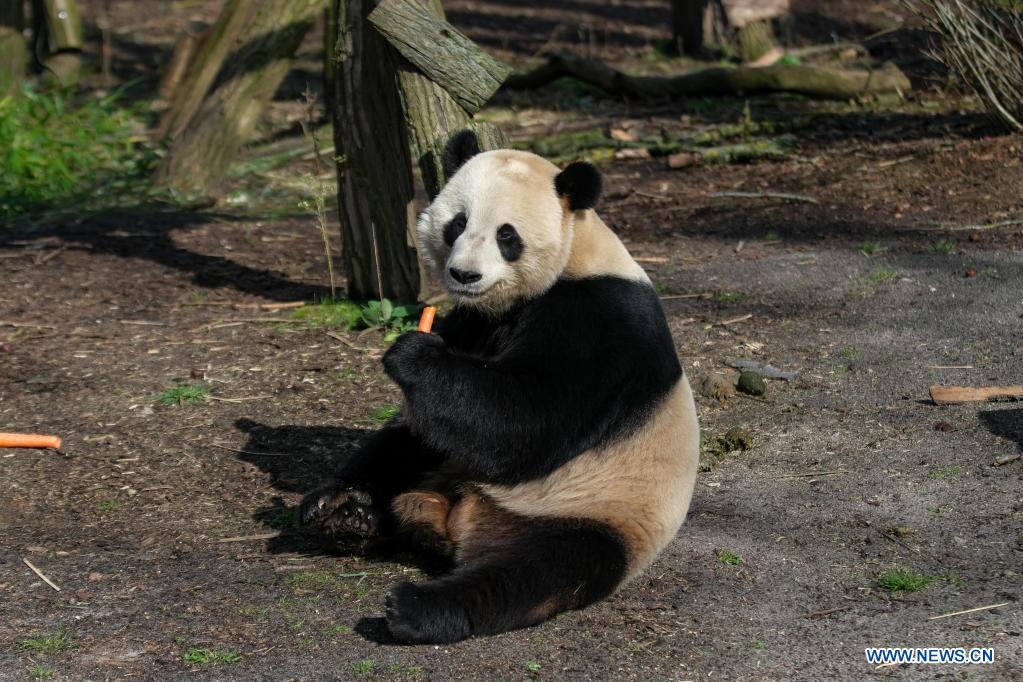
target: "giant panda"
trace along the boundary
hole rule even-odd
[[[687,514],[698,466],[699,433],[694,402],[656,292],[646,274],[593,209],[602,189],[599,171],[582,161],[562,169],[534,154],[509,149],[480,153],[470,133],[449,146],[450,181],[420,217],[417,228],[419,252],[443,284],[455,306],[433,333],[410,332],[399,337],[383,358],[384,370],[404,392],[401,414],[369,438],[333,481],[305,497],[299,518],[337,536],[404,537],[450,560],[450,570],[438,577],[396,585],[387,597],[386,618],[391,633],[400,642],[446,643],[537,624],[565,610],[581,608],[611,594],[619,586],[643,571],[676,534]]]

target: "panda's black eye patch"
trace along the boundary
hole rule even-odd
[[[505,260],[512,263],[521,257],[524,247],[523,241],[514,227],[509,224],[504,224],[498,229],[496,238],[500,253]]]
[[[467,221],[467,217],[464,212],[460,212],[449,221],[444,227],[443,236],[446,245],[450,247],[466,229]]]

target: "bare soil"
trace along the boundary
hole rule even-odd
[[[29,232],[0,231],[0,430],[58,433],[66,439],[62,451],[0,450],[0,679],[26,679],[37,665],[63,679],[428,679],[805,680],[878,678],[1023,680],[1023,460],[993,465],[1023,452],[1023,408],[1013,402],[936,407],[926,395],[929,384],[1019,384],[1023,373],[1023,138],[999,134],[967,102],[962,110],[926,88],[913,100],[888,107],[825,107],[782,98],[751,101],[756,121],[811,114],[788,161],[668,170],[662,160],[617,161],[604,167],[607,192],[600,211],[640,259],[659,289],[689,379],[727,371],[731,359],[755,358],[798,373],[795,382],[770,381],[765,398],[698,399],[702,428],[715,435],[739,425],[753,433],[754,446],[701,473],[689,518],[677,538],[647,573],[605,602],[529,630],[447,646],[400,646],[389,641],[380,617],[388,587],[420,572],[410,561],[331,548],[292,523],[300,496],[334,469],[376,425],[374,413],[401,400],[379,367],[380,335],[310,329],[273,304],[315,300],[329,294],[319,234],[311,218],[263,219],[228,213],[121,212]],[[741,118],[744,102],[666,103],[642,108],[600,99],[561,112],[555,96],[507,102],[491,113],[518,139],[576,127],[710,127]],[[551,29],[520,18],[546,15],[527,2],[448,2],[453,19],[481,41],[488,30],[529,52]],[[811,29],[858,39],[880,30],[898,3],[796,2]],[[623,0],[619,3],[549,2],[548,23],[583,14],[612,21],[625,9],[621,43],[667,30],[663,3]],[[872,666],[864,661],[866,646],[992,646],[992,666]],[[176,381],[208,381],[213,399],[197,405],[165,406],[153,398]],[[893,569],[907,569],[935,579],[917,593],[890,592],[877,579]],[[237,653],[238,661],[197,662],[193,649]],[[933,615],[1002,603],[1006,606],[938,620]],[[716,196],[721,193],[787,193],[801,198]],[[28,568],[26,558],[61,589],[57,592]]]

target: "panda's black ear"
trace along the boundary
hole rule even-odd
[[[450,137],[445,146],[443,154],[443,167],[446,176],[449,180],[463,164],[481,151],[478,139],[473,131],[468,129],[463,129]]]
[[[555,177],[555,188],[558,195],[568,199],[569,209],[573,211],[589,209],[595,206],[600,196],[602,189],[602,175],[591,163],[579,161],[569,165]]]

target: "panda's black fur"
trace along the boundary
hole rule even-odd
[[[384,356],[384,369],[404,391],[403,420],[413,434],[463,467],[472,480],[507,485],[540,478],[560,467],[574,456],[626,434],[641,424],[652,406],[675,384],[682,372],[656,293],[649,285],[607,277],[559,281],[547,293],[495,318],[470,309],[457,309],[440,323],[437,335],[411,334],[401,337]]]
[[[494,502],[487,491],[545,480],[566,471],[577,458],[602,452],[643,432],[684,377],[658,297],[648,281],[612,276],[561,278],[543,293],[497,313],[461,305],[437,323],[436,334],[410,333],[401,336],[382,358],[386,373],[401,387],[405,400],[400,416],[367,439],[330,484],[306,496],[299,513],[302,523],[317,522],[333,534],[406,538],[444,555],[454,567],[442,577],[396,586],[388,598],[387,620],[394,637],[409,642],[449,642],[536,624],[563,610],[582,607],[610,594],[640,564],[652,558],[632,556],[647,540],[629,539],[619,527],[592,518],[515,512]],[[553,178],[554,189],[570,212],[591,208],[600,194],[600,175],[589,164],[573,164]],[[473,141],[456,135],[444,162],[456,168],[477,151]],[[458,226],[442,228],[448,247],[465,228],[463,213]],[[636,500],[637,504],[662,504],[652,500]]]

